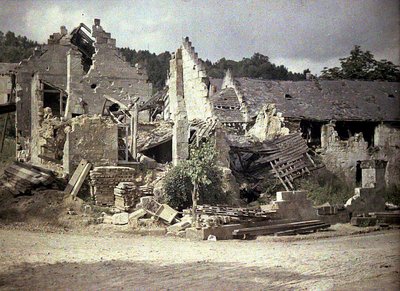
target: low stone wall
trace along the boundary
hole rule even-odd
[[[90,176],[91,194],[94,197],[96,205],[101,205],[114,206],[114,188],[121,182],[130,182],[134,183],[136,179],[139,171],[133,168],[125,167],[121,167],[105,166],[103,167],[96,167],[90,172]]]

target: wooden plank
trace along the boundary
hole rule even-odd
[[[85,167],[88,163],[87,161],[83,159],[79,164],[72,176],[67,185],[64,191],[66,194],[70,194],[72,191],[78,179]]]
[[[89,172],[91,167],[91,164],[89,163],[87,163],[84,168],[77,180],[75,185],[72,191],[71,190],[71,195],[72,197],[76,197],[81,187]]]
[[[279,173],[274,166],[272,162],[270,162],[270,164],[272,168],[275,172],[278,178],[281,182],[285,188],[287,192],[288,190],[289,192],[289,189],[285,182],[284,181],[280,176]]]
[[[48,161],[58,164],[62,164],[62,161],[56,159],[51,157],[46,156],[42,154],[39,154],[38,157],[47,161]]]
[[[273,235],[277,236],[288,235],[299,234],[317,230],[320,229],[325,229],[330,227],[330,224],[327,224],[323,223],[323,224],[311,226],[303,227],[295,229],[282,231],[277,232]]]
[[[6,169],[5,168],[5,173],[9,173],[15,179],[19,179],[24,180],[30,183],[38,184],[42,181],[38,179],[39,178],[31,175],[31,174],[20,171],[15,169],[11,167],[10,167]]]
[[[320,225],[324,224],[325,223],[319,220],[312,220],[308,221],[302,221],[298,222],[281,224],[271,225],[257,227],[245,228],[232,231],[234,235],[252,234],[257,235],[261,235],[272,234],[286,230],[288,230],[305,227]]]

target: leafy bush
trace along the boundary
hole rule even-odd
[[[351,183],[346,182],[345,178],[332,173],[325,169],[321,169],[321,170],[313,172],[312,175],[304,179],[300,180],[299,185],[300,189],[308,191],[309,198],[313,200],[317,204],[322,204],[328,202],[334,204],[343,204],[350,198],[354,195],[354,189],[355,185]]]
[[[391,203],[395,205],[400,205],[400,185],[392,184],[385,189],[384,198],[385,196],[385,201]]]
[[[190,159],[182,162],[178,165],[170,169],[166,175],[163,182],[164,194],[164,202],[175,208],[181,209],[186,208],[192,205],[192,193],[195,181],[197,183],[199,194],[199,203],[204,204],[226,203],[226,198],[223,192],[221,180],[222,174],[215,164],[215,152],[211,142],[207,142],[196,148],[191,148],[190,153]]]

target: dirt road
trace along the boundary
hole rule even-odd
[[[252,241],[243,241],[193,242],[182,239],[161,237],[144,237],[127,234],[99,235],[93,234],[45,233],[0,229],[0,290],[126,290],[139,289],[212,290],[309,289],[322,290],[326,289],[353,290],[399,290],[400,242],[400,230],[384,231],[362,235],[312,240],[305,240],[289,242],[277,242],[265,237]]]

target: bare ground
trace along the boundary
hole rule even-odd
[[[161,289],[194,290],[242,290],[279,289],[392,290],[399,290],[400,242],[400,230],[391,230],[358,235],[311,240],[301,240],[289,242],[275,240],[271,237],[263,237],[253,241],[242,241],[194,242],[176,238],[162,237],[139,236],[126,233],[115,233],[82,234],[37,232],[18,230],[0,229],[0,290],[129,290],[136,289],[157,290]]]
[[[399,229],[352,235],[354,233],[370,231],[375,229],[362,229],[346,225],[335,225],[329,231],[308,235],[289,237],[260,237],[252,241],[241,241],[195,242],[177,238],[134,235],[130,227],[92,224],[94,218],[99,216],[102,209],[93,208],[89,215],[83,212],[84,201],[70,201],[61,190],[38,190],[32,196],[14,197],[0,186],[0,290],[154,290],[165,289],[192,290],[266,290],[309,289],[322,290],[326,289],[343,290],[400,290],[399,274],[400,258],[400,233]],[[77,215],[67,215],[68,209],[73,209]]]

